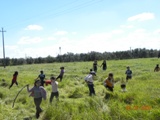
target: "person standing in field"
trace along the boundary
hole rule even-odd
[[[97,72],[97,67],[98,63],[97,65],[97,60],[95,60],[93,64],[93,71]]]
[[[86,79],[84,79],[88,86],[89,90],[89,96],[95,95],[95,91],[93,81],[94,83],[93,78],[93,76],[96,76],[96,73],[93,71],[92,71],[84,78]]]
[[[108,77],[104,82],[104,86],[112,92],[113,92],[114,84],[114,80],[113,73],[109,73],[108,76]]]
[[[125,71],[126,77],[126,81],[127,83],[129,79],[132,79],[132,71],[131,71],[129,66],[128,65],[126,72]]]
[[[56,79],[59,79],[60,77],[60,83],[62,81],[63,77],[65,70],[64,72],[64,67],[60,67],[61,71],[60,69],[60,73]]]
[[[103,70],[105,71],[107,69],[107,65],[106,60],[104,60],[101,65],[100,68],[101,66]],[[104,67],[102,67],[102,66],[103,66]]]
[[[18,75],[18,71],[15,71],[15,73],[13,75],[12,81],[10,87],[9,85],[9,89],[13,86],[14,82],[18,87],[17,77]]]
[[[59,97],[58,86],[58,82],[57,82],[55,77],[52,77],[50,78],[51,82],[52,90],[50,97],[50,103],[52,103],[53,98],[56,97],[57,101]]]
[[[38,79],[39,78],[41,82],[41,86],[44,86],[45,80],[44,82],[45,76],[45,75],[43,71],[41,69],[40,73],[36,79]]]
[[[154,72],[156,72],[160,71],[160,68],[158,63],[154,69]]]
[[[29,95],[32,96],[34,99],[34,103],[36,107],[36,118],[39,118],[40,114],[42,111],[41,107],[40,106],[42,101],[42,97],[45,101],[46,99],[46,91],[43,86],[39,86],[41,85],[41,81],[40,80],[36,80],[34,84],[34,88],[33,86],[30,90],[29,87],[29,85],[27,85],[27,91],[32,93]]]

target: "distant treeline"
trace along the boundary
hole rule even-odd
[[[110,52],[106,52],[102,53],[93,51],[88,53],[84,53],[76,54],[68,52],[68,53],[62,55],[58,55],[57,57],[48,56],[44,58],[40,57],[36,58],[29,57],[23,58],[10,58],[6,57],[5,61],[4,60],[2,57],[0,60],[0,66],[3,66],[5,62],[5,66],[14,65],[32,64],[48,63],[59,62],[65,62],[86,61],[103,60],[119,60],[126,59],[143,58],[160,57],[160,50],[147,49],[143,48],[144,49],[137,48],[133,50],[124,51]]]

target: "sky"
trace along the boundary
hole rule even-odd
[[[159,13],[160,0],[11,0],[3,0],[0,4],[1,11],[0,16],[0,58],[3,58],[5,52],[5,57],[14,58],[23,58],[30,57],[34,58],[51,56],[56,57],[57,55],[61,55],[69,53],[87,53],[92,51],[101,52],[101,53],[106,52],[124,51],[138,48],[155,49],[160,50],[160,11]],[[4,52],[3,49],[3,39],[4,41]]]

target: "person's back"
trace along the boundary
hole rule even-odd
[[[92,74],[88,74],[86,77],[85,81],[89,84],[93,84],[93,78]]]
[[[96,76],[96,73],[93,71],[92,71],[84,78],[86,79],[84,79],[88,86],[89,90],[89,95],[92,96],[92,94],[95,95],[95,93],[93,81],[93,76]]]

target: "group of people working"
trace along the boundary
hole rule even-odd
[[[29,85],[28,83],[27,87],[27,91],[31,93],[30,96],[32,96],[34,99],[34,103],[36,107],[36,118],[39,118],[40,114],[43,110],[41,109],[40,105],[42,101],[42,97],[45,101],[46,99],[46,93],[47,93],[45,89],[44,88],[44,83],[49,84],[51,84],[52,88],[52,90],[49,101],[50,101],[51,104],[53,99],[55,96],[57,100],[59,99],[58,84],[57,79],[61,78],[60,79],[61,82],[64,74],[64,67],[59,68],[61,69],[60,74],[59,73],[58,77],[53,77],[53,75],[50,79],[50,83],[46,83],[45,79],[45,75],[42,70],[36,79],[35,83],[34,81],[34,85],[30,90]],[[94,87],[94,76],[96,76],[97,68],[97,61],[95,60],[93,64],[93,69],[90,69],[90,71],[88,75],[84,79],[88,86],[89,90],[89,96],[96,95]],[[109,73],[107,78],[105,80],[103,84],[109,91],[113,92],[114,84],[114,77],[113,73]],[[126,81],[127,83],[129,79],[132,79],[132,69],[131,71],[129,66],[128,65],[126,72],[125,71],[126,77]],[[15,71],[15,74],[14,72],[13,77],[11,85],[10,84],[9,89],[13,86],[14,82],[17,86],[18,84],[17,80],[18,72],[19,71]],[[104,60],[100,67],[105,71],[107,69],[107,65],[106,60]],[[160,71],[159,65],[157,64],[154,70],[156,73],[156,71]],[[124,91],[126,86],[125,84],[126,83],[122,83],[121,86],[121,87]]]
[[[36,79],[34,83],[34,85],[30,90],[29,85],[30,84],[25,85],[27,86],[27,91],[31,93],[29,96],[32,96],[34,99],[34,103],[36,107],[36,118],[39,118],[40,114],[43,110],[41,109],[40,105],[42,101],[42,97],[45,101],[46,99],[46,93],[47,93],[44,87],[44,83],[48,84],[51,84],[52,88],[52,91],[50,97],[50,103],[52,103],[53,98],[56,97],[57,101],[59,97],[58,86],[58,82],[56,80],[60,79],[60,81],[62,81],[64,73],[64,67],[60,67],[61,71],[60,69],[60,75],[59,73],[58,77],[54,77],[52,76],[49,81],[47,79],[45,82],[45,75],[43,71],[40,71],[40,73]],[[18,86],[17,78],[18,76],[18,71],[15,71],[15,73],[13,75],[12,81],[10,87],[9,85],[9,89],[14,85],[12,84],[16,84]],[[46,82],[47,80],[47,83]]]
[[[91,69],[90,68],[90,72],[89,73],[84,79],[88,86],[89,90],[89,94],[90,96],[95,95],[94,82],[94,76],[96,76],[96,72]],[[113,92],[114,84],[114,77],[113,73],[109,73],[108,76],[103,83],[103,84],[109,91]],[[126,81],[127,83],[129,79],[132,79],[132,69],[131,71],[129,66],[128,65],[126,72],[125,71],[126,77]],[[123,82],[121,85],[121,87],[125,92],[125,85]]]

